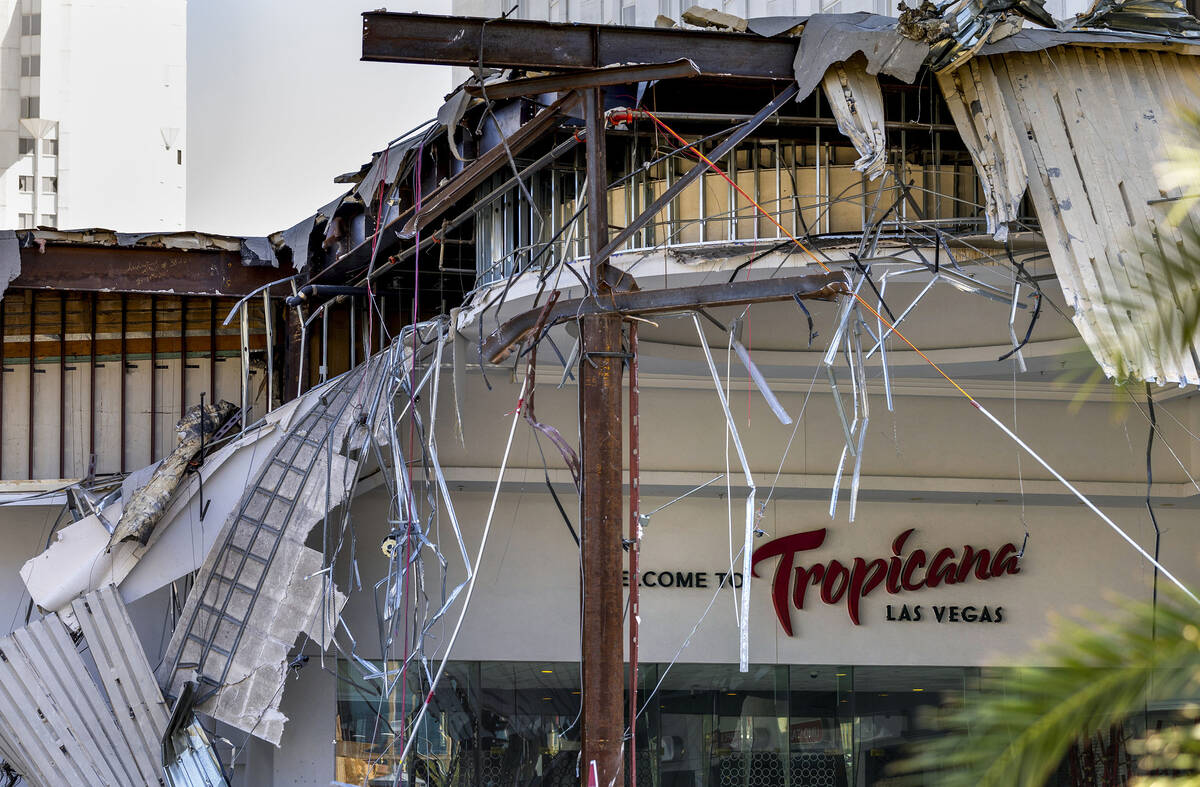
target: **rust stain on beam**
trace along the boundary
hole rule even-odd
[[[188,251],[157,249],[46,245],[44,253],[33,247],[21,250],[22,272],[9,286],[50,290],[146,292],[198,295],[244,295],[281,277],[279,269],[268,266],[244,266],[240,255],[233,252]]]
[[[483,67],[576,70],[643,62],[648,53],[661,60],[691,59],[704,75],[776,80],[794,80],[793,63],[797,47],[795,39],[767,38],[752,34],[560,23],[512,19],[489,19],[408,13],[364,12],[363,60],[477,67],[482,53]]]

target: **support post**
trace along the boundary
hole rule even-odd
[[[639,586],[641,525],[640,520],[640,392],[638,378],[638,322],[630,321],[628,329],[629,345],[629,430],[630,437],[629,468],[629,644],[628,724],[630,732],[628,761],[629,784],[633,787],[637,786],[637,765],[636,758],[638,693],[639,673],[640,599]]]
[[[594,762],[601,787],[621,787],[623,783],[624,684],[622,602],[623,535],[622,420],[622,376],[621,317],[615,313],[584,316],[581,320],[580,398],[582,427],[582,462],[581,538],[583,584],[582,635],[583,759],[580,770],[582,786],[587,787]],[[595,87],[584,92],[587,146],[589,249],[593,256],[591,277],[594,287],[601,287],[596,252],[606,245],[608,235],[607,190],[602,93]]]

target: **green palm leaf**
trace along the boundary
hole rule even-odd
[[[1166,593],[1156,612],[1148,605],[1125,605],[1115,619],[1060,624],[1059,637],[1044,651],[1046,662],[1055,666],[1018,668],[988,679],[979,698],[951,714],[949,725],[955,732],[923,742],[900,768],[913,782],[958,787],[1036,787],[1047,782],[1074,743],[1106,729],[1156,700],[1180,697],[1200,684],[1200,610],[1188,599]],[[1159,783],[1176,785],[1188,783],[1179,780]],[[1179,768],[1174,760],[1164,767]]]

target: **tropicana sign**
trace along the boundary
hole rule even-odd
[[[799,554],[822,547],[828,530],[821,528],[778,538],[764,544],[755,550],[752,557],[752,576],[758,576],[757,565],[762,561],[778,557],[773,580],[772,597],[774,608],[783,629],[790,637],[793,633],[790,606],[802,611],[810,588],[819,588],[820,601],[831,606],[844,600],[852,623],[860,624],[860,601],[881,586],[888,595],[969,581],[972,573],[977,580],[995,579],[1005,574],[1016,574],[1020,571],[1018,546],[1006,543],[994,552],[965,545],[961,555],[953,548],[941,548],[930,557],[924,549],[916,549],[903,555],[906,543],[915,529],[911,528],[898,535],[892,543],[892,556],[883,558],[855,557],[849,566],[836,559],[806,567],[795,565]]]

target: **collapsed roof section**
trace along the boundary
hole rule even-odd
[[[797,101],[805,100],[820,83],[840,130],[861,154],[855,168],[877,178],[888,166],[887,124],[879,77],[911,83],[932,70],[981,180],[988,231],[1002,245],[1021,223],[1021,206],[1027,195],[1045,234],[1053,264],[1074,309],[1074,322],[1107,375],[1181,384],[1200,384],[1195,354],[1159,348],[1146,311],[1151,301],[1171,298],[1171,278],[1137,250],[1138,235],[1178,240],[1158,219],[1155,202],[1172,197],[1154,181],[1149,164],[1162,156],[1165,121],[1195,81],[1192,55],[1200,53],[1200,24],[1176,2],[1117,3],[1101,0],[1082,18],[1055,23],[1038,0],[998,3],[961,0],[940,11],[929,3],[903,11],[900,20],[865,13],[765,19],[733,24],[710,15],[684,18],[726,31],[686,29],[652,30],[507,20],[486,21],[376,12],[365,14],[364,59],[398,62],[414,61],[475,66],[493,88],[540,71],[576,71],[578,85],[592,84],[579,68],[610,68],[633,62],[635,52],[653,51],[665,60],[687,53],[702,77],[782,81],[775,46],[799,38],[790,75],[798,83]],[[510,134],[508,151],[493,148],[425,198],[421,214],[402,223],[398,238],[388,238],[393,226],[386,226],[379,244],[408,241],[459,206],[484,175],[499,171],[510,157],[575,113],[559,102]],[[471,103],[460,89],[439,116],[454,139]],[[1120,167],[1104,166],[1102,150],[1112,153],[1113,137],[1099,132],[1115,112],[1121,135]],[[421,57],[406,53],[406,41],[422,39]],[[762,44],[758,59],[744,54],[757,34]],[[412,246],[385,265],[385,269],[417,253]],[[442,38],[431,61],[427,40]],[[643,82],[632,102],[636,106],[646,91]],[[498,77],[494,69],[517,69]],[[378,157],[367,174],[381,168]]]

